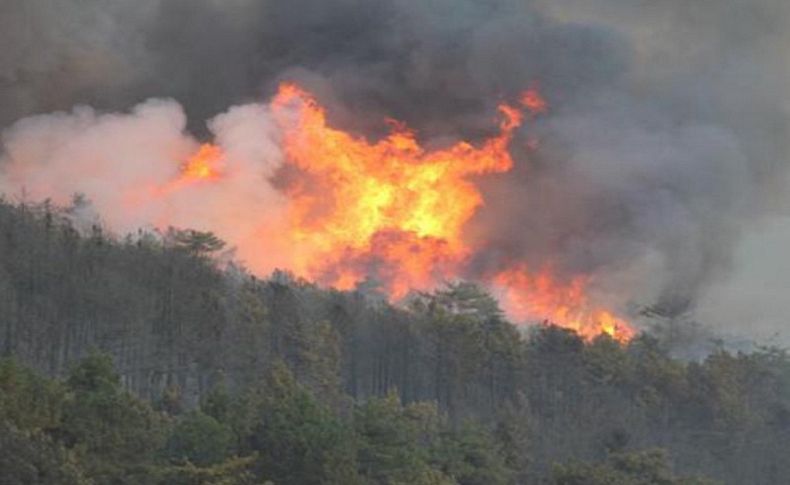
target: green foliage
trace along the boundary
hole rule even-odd
[[[456,430],[445,433],[435,450],[433,459],[438,463],[442,471],[461,485],[503,485],[512,482],[513,471],[508,466],[499,444],[495,440],[491,433],[477,423],[467,421]]]
[[[167,456],[173,461],[187,461],[199,466],[213,465],[221,462],[230,455],[234,442],[234,435],[229,427],[219,422],[214,418],[199,411],[193,411],[179,418],[174,427],[165,448]]]
[[[666,453],[662,450],[649,450],[644,452],[632,453],[620,453],[611,455],[606,463],[597,464],[577,463],[555,466],[551,482],[556,485],[702,485],[714,483],[707,480],[694,478],[679,478],[674,476],[669,467]]]
[[[679,474],[701,473],[735,485],[787,483],[790,471],[785,449],[790,431],[790,358],[782,348],[757,348],[740,354],[720,348],[696,361],[677,359],[672,343],[701,334],[677,321],[657,336],[641,335],[625,346],[604,336],[587,343],[572,331],[541,325],[524,332],[507,322],[492,297],[475,285],[460,282],[413,298],[409,306],[391,305],[367,287],[353,292],[329,291],[280,271],[262,281],[235,265],[221,268],[211,256],[224,246],[215,235],[197,231],[139,232],[118,241],[95,224],[88,228],[78,220],[88,201],[77,198],[73,207],[62,209],[49,203],[16,206],[0,201],[0,354],[17,360],[0,360],[0,425],[5,429],[1,464],[17,484],[52,476],[51,482],[134,483],[401,483],[547,483],[552,463],[560,463],[556,478],[591,483],[685,483],[670,473],[669,460],[653,453],[617,454],[623,450],[661,446]],[[95,347],[107,354],[94,354],[75,367],[75,362]],[[576,461],[611,456],[606,463],[586,464]]]
[[[47,435],[39,431],[28,431],[22,430],[7,422],[0,421],[0,483],[7,484],[46,485],[54,484],[65,485],[87,485],[92,482],[84,475],[74,455],[60,444],[55,442]]]
[[[629,382],[632,378],[632,373],[633,365],[627,350],[609,336],[605,334],[598,337],[591,343],[585,347],[584,352],[585,365],[594,379],[601,384],[617,384]]]
[[[63,386],[42,377],[28,369],[20,366],[12,359],[2,359],[0,363],[0,420],[9,423],[15,427],[24,430],[53,429],[59,422],[65,391]]]
[[[201,411],[221,423],[226,423],[229,421],[232,404],[232,398],[224,384],[220,383],[212,389],[201,403]]]
[[[73,392],[86,394],[109,395],[118,394],[120,381],[118,374],[114,371],[111,356],[95,353],[86,358],[78,365],[73,368],[66,382],[69,389]]]
[[[93,354],[74,368],[66,382],[68,393],[63,407],[62,418],[58,434],[67,445],[74,448],[86,470],[100,482],[135,483],[146,475],[145,469],[162,444],[164,420],[155,414],[150,405],[134,397],[120,388],[118,375],[114,372],[111,361],[106,355]]]
[[[482,321],[493,319],[503,319],[503,313],[495,299],[476,284],[469,282],[448,283],[443,289],[438,290],[433,294],[424,295],[428,301],[429,306],[441,308],[446,312],[471,316]]]
[[[512,402],[506,404],[500,411],[494,432],[497,445],[501,451],[505,464],[514,474],[515,483],[523,483],[527,481],[533,458],[532,453],[532,440],[531,436],[534,416],[532,415],[526,398],[522,393]]]
[[[158,473],[157,482],[163,485],[274,485],[270,482],[264,482],[256,478],[252,470],[256,459],[256,455],[241,457],[232,457],[222,462],[211,466],[199,467],[190,462],[181,465],[165,467]]]
[[[432,468],[430,462],[431,449],[438,439],[440,420],[437,408],[433,405],[425,403],[415,403],[403,407],[396,393],[390,392],[387,396],[380,398],[372,398],[356,409],[354,422],[357,433],[360,438],[358,461],[360,473],[375,483],[388,484],[429,483],[437,479],[441,484],[449,480],[440,470]]]
[[[257,467],[259,475],[280,484],[298,484],[341,483],[352,484],[358,482],[355,467],[355,449],[353,432],[324,406],[317,402],[308,391],[296,382],[288,369],[283,365],[277,365],[270,372],[264,384],[264,394],[256,413],[256,420],[249,440],[250,448],[258,454]]]
[[[176,415],[180,414],[184,411],[183,398],[180,388],[176,385],[171,384],[164,389],[161,396],[155,404],[155,408],[171,415]]]

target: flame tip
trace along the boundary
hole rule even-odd
[[[500,103],[499,134],[478,145],[462,140],[447,148],[430,150],[421,147],[412,128],[397,119],[384,119],[392,131],[374,144],[328,125],[324,109],[310,92],[292,81],[282,81],[271,103],[271,112],[282,133],[283,150],[298,176],[283,190],[288,197],[287,225],[282,244],[289,249],[292,271],[300,277],[348,291],[370,277],[378,279],[393,300],[399,300],[411,290],[428,290],[459,275],[476,249],[464,237],[464,227],[485,202],[479,188],[468,179],[470,175],[510,171],[514,163],[507,148],[514,130],[523,124],[525,113],[533,116],[546,111],[549,106],[535,86],[521,93],[517,105]],[[592,278],[579,274],[566,281],[558,280],[550,264],[533,273],[524,264],[517,264],[484,280],[491,287],[501,287],[503,309],[513,321],[540,320],[576,331],[587,341],[603,333],[622,343],[631,339],[635,332],[625,320],[591,302],[586,292]],[[221,180],[225,172],[225,156],[219,146],[205,142],[182,164],[179,178],[160,193],[167,194],[189,185]]]

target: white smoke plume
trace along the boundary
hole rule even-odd
[[[226,238],[238,249],[240,258],[253,264],[255,270],[268,271],[273,270],[272,261],[287,262],[286,254],[272,254],[278,246],[267,240],[266,252],[256,251],[263,229],[268,235],[280,223],[284,202],[280,193],[271,186],[270,179],[282,162],[276,131],[265,105],[253,104],[234,107],[210,120],[208,126],[216,143],[222,150],[222,179],[217,183],[197,183],[174,190],[165,189],[181,175],[183,163],[198,150],[199,143],[185,131],[186,118],[181,107],[172,100],[152,99],[138,105],[126,114],[100,114],[88,107],[77,107],[72,112],[29,117],[17,123],[3,133],[4,154],[1,160],[0,192],[37,201],[48,199],[65,206],[75,194],[84,194],[98,209],[101,218],[115,231],[122,233],[134,232],[139,228],[164,228],[169,225],[214,231]]]

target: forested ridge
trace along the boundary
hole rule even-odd
[[[524,333],[505,320],[494,299],[474,285],[456,282],[430,294],[414,295],[406,305],[392,306],[372,288],[349,293],[325,289],[282,272],[260,280],[233,263],[216,235],[188,230],[150,231],[122,237],[107,234],[99,224],[85,223],[85,201],[77,197],[71,207],[0,202],[0,483],[325,484],[757,484],[790,483],[790,468],[784,448],[790,435],[790,359],[783,348],[764,348],[736,353],[720,348],[699,360],[674,359],[664,339],[645,333],[624,346],[605,336],[587,343],[571,332],[548,325]]]

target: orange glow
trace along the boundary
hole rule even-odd
[[[374,143],[328,126],[324,111],[310,94],[293,84],[283,84],[273,102],[273,113],[283,129],[285,150],[290,162],[301,171],[301,180],[289,186],[291,242],[297,256],[294,269],[296,273],[332,286],[350,289],[372,272],[393,298],[401,298],[411,289],[429,289],[442,279],[454,276],[458,266],[471,252],[462,238],[462,228],[483,202],[479,189],[467,178],[471,175],[508,171],[514,164],[507,149],[512,133],[521,123],[521,111],[506,105],[499,106],[502,117],[499,134],[478,146],[462,141],[443,149],[428,151],[422,148],[411,131],[401,124],[391,123],[392,131],[387,137]]]
[[[223,155],[222,151],[218,146],[211,144],[204,144],[199,147],[198,151],[187,159],[181,166],[177,178],[165,185],[156,187],[150,187],[148,195],[152,195],[155,197],[164,197],[174,192],[198,182],[205,181],[215,181],[220,179],[221,175],[220,165]],[[126,197],[127,203],[132,206],[142,203],[141,194],[135,192]]]
[[[519,99],[522,108],[501,104],[498,134],[475,145],[463,140],[441,149],[427,150],[420,145],[414,132],[400,122],[388,120],[392,132],[375,143],[329,126],[323,109],[311,94],[294,84],[282,84],[271,104],[271,112],[280,130],[288,174],[282,190],[288,200],[284,227],[264,228],[259,231],[261,255],[275,244],[288,249],[286,268],[300,277],[342,290],[351,290],[370,277],[395,301],[413,290],[430,290],[447,280],[456,279],[476,249],[464,237],[464,227],[484,203],[481,192],[469,177],[485,174],[507,172],[514,166],[508,148],[514,132],[523,122],[525,109],[532,115],[545,112],[548,106],[536,89],[525,91]],[[533,276],[520,265],[482,282],[503,293],[502,307],[514,321],[546,321],[575,330],[586,339],[605,332],[623,343],[635,334],[628,324],[609,311],[593,305],[586,294],[588,279],[581,275],[565,286],[556,282],[548,268]],[[223,153],[215,145],[204,145],[182,166],[181,175],[163,193],[202,181],[221,181]]]
[[[588,278],[584,276],[573,277],[567,284],[560,284],[552,275],[550,268],[546,267],[537,273],[531,274],[524,265],[501,272],[494,277],[494,284],[502,289],[501,304],[508,315],[516,321],[541,321],[576,331],[579,335],[588,340],[602,334],[607,334],[619,342],[626,342],[634,337],[635,331],[626,321],[616,316],[608,310],[595,306],[589,299],[587,295]]]
[[[521,104],[533,115],[545,113],[548,111],[548,104],[537,89],[533,87],[523,92],[520,99]]]
[[[189,180],[216,180],[219,176],[219,161],[222,157],[222,153],[219,147],[211,144],[203,144],[195,154],[189,158],[182,168],[182,178]]]

